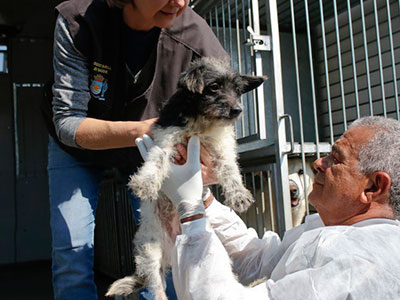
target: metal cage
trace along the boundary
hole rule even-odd
[[[220,0],[214,1],[198,0],[192,2],[192,6],[210,25],[226,50],[230,53],[233,67],[240,72],[269,76],[269,81],[252,94],[243,97],[244,113],[236,127],[243,175],[257,199],[254,213],[250,211],[243,218],[248,224],[257,228],[260,235],[267,229],[272,229],[281,234],[291,226],[291,221],[288,188],[288,157],[298,156],[303,160],[303,169],[310,161],[330,151],[330,147],[353,120],[366,115],[380,115],[399,119],[400,28],[399,1],[379,0],[356,1],[352,0]],[[271,189],[262,189],[256,184],[261,174],[272,180]],[[258,226],[263,218],[270,218],[272,226]],[[289,120],[286,128],[284,120]],[[266,168],[271,173],[265,173]],[[271,215],[259,216],[266,213]]]

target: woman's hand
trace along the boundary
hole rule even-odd
[[[138,130],[133,132],[133,140],[146,134],[150,136],[152,136],[151,133],[151,129],[153,125],[158,119],[159,118],[150,118],[152,119],[148,119],[141,121],[140,122],[140,126]]]
[[[81,123],[76,131],[75,140],[78,146],[86,149],[97,150],[130,147],[135,146],[134,141],[136,138],[141,137],[145,134],[149,134],[152,126],[156,122],[157,118],[148,119],[143,121],[109,121],[90,118],[86,118]]]

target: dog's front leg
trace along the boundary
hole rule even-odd
[[[148,159],[135,175],[132,175],[128,184],[128,185],[136,196],[143,200],[157,200],[163,182],[165,178],[169,175],[170,169],[170,165],[169,161],[172,154],[171,151],[165,151],[158,147],[153,147],[149,153]]]
[[[215,161],[216,166],[214,171],[220,185],[221,185],[225,199],[224,203],[238,212],[241,213],[247,210],[250,205],[254,202],[253,196],[250,192],[244,185],[237,161],[237,157],[235,149],[236,145],[234,140],[229,140],[227,144],[218,150],[217,158]]]
[[[217,177],[220,184],[222,188],[225,199],[224,203],[238,212],[241,213],[247,210],[250,205],[255,201],[252,195],[249,190],[247,190],[243,184],[241,175],[239,169],[236,164],[231,164],[231,162],[223,161],[221,165],[216,167],[217,171]]]

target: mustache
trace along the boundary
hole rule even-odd
[[[322,176],[321,175],[317,175],[316,177],[315,175],[313,182],[315,183],[313,184],[318,184],[322,185],[324,184],[324,180]]]

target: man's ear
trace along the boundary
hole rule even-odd
[[[182,75],[179,81],[179,86],[180,86],[188,90],[193,93],[202,93],[204,89],[203,72],[203,68],[199,67],[198,68],[194,68],[190,69]]]
[[[244,83],[244,87],[242,89],[242,94],[244,94],[258,87],[259,86],[269,78],[265,76],[258,76],[244,75],[240,75],[241,78]]]
[[[375,201],[380,202],[384,202],[388,200],[390,195],[391,177],[387,173],[382,171],[378,171],[373,173],[368,176],[368,183],[366,187],[361,196],[361,202],[366,203],[364,204],[375,202]]]

